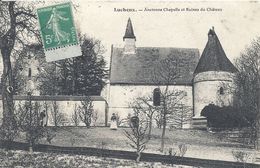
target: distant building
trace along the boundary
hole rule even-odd
[[[167,58],[177,59],[181,61],[183,65],[180,69],[180,74],[178,78],[167,81],[170,90],[180,90],[186,92],[185,96],[182,102],[185,106],[191,107],[190,110],[192,117],[183,127],[188,128],[192,127],[192,119],[202,118],[200,114],[202,109],[210,103],[221,106],[227,105],[231,105],[233,101],[233,94],[227,91],[227,84],[232,86],[234,74],[237,70],[236,69],[226,56],[224,51],[213,28],[209,30],[207,44],[200,58],[199,50],[194,48],[174,48],[152,47],[136,47],[135,43],[137,38],[135,37],[133,27],[130,18],[129,18],[123,39],[124,43],[124,48],[113,47],[112,45],[110,69],[110,78],[107,84],[104,94],[108,104],[108,116],[112,116],[112,113],[117,113],[121,118],[125,118],[134,111],[128,106],[134,98],[153,94],[154,89],[158,88],[158,83],[152,79],[153,70],[158,66],[158,62]],[[162,88],[167,82],[158,76]]]

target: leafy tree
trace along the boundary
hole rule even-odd
[[[2,86],[2,92],[3,114],[3,121],[2,126],[8,129],[15,129],[14,108],[13,98],[14,90],[13,76],[12,69],[11,60],[11,56],[14,52],[16,50],[20,48],[34,38],[38,33],[36,29],[36,16],[33,11],[35,8],[33,3],[29,3],[12,1],[0,1],[0,24],[1,22],[0,31],[0,48],[3,61],[3,72],[1,80]]]
[[[58,61],[52,64],[47,63],[39,78],[41,82],[40,86],[42,94],[46,94],[51,95],[55,93],[61,95],[100,95],[100,93],[105,84],[103,79],[106,78],[107,72],[105,68],[106,64],[104,59],[102,55],[104,52],[104,48],[99,40],[92,39],[84,35],[83,34],[80,38],[82,52],[82,56],[72,58]]]
[[[237,77],[235,81],[236,85],[236,89],[234,89],[236,93],[237,100],[235,105],[243,112],[245,117],[250,123],[252,134],[256,135],[254,139],[256,148],[259,147],[260,143],[257,143],[260,136],[259,128],[260,128],[260,102],[260,88],[259,90],[260,82],[260,36],[251,42],[250,47],[249,45],[236,61],[236,66],[240,72],[237,73]]]
[[[57,69],[57,62],[53,62],[49,63],[45,62],[42,64],[43,66],[40,70],[38,78],[39,82],[38,88],[36,89],[39,89],[41,95],[56,95],[60,94],[60,89],[61,89],[58,84],[59,83],[60,75]]]

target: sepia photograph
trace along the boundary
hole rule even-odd
[[[244,1],[234,0],[219,1],[143,0],[127,0],[123,1],[113,0],[0,0],[0,152],[0,168],[260,168],[260,1]]]

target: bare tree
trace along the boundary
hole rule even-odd
[[[75,105],[74,103],[74,113],[72,115],[72,122],[73,122],[75,126],[79,126],[80,119],[79,118],[79,114],[78,110],[79,110],[76,103]]]
[[[153,106],[152,102],[152,98],[148,96],[149,97],[142,96],[144,97],[139,97],[134,100],[130,105],[130,107],[134,109],[135,111],[137,110],[141,113],[145,114],[148,120],[148,137],[150,140],[151,136],[152,126],[153,121],[153,117],[154,113],[158,110],[156,106]]]
[[[81,106],[80,106],[78,111],[79,113],[79,117],[82,122],[84,122],[84,124],[88,127],[90,127],[92,115],[93,115],[93,103],[90,97],[89,98],[88,96],[84,98],[81,102]]]
[[[11,56],[15,49],[21,48],[25,43],[29,43],[29,39],[30,40],[38,34],[36,27],[36,16],[33,11],[35,9],[34,4],[30,3],[11,1],[0,1],[0,22],[2,23],[0,29],[0,47],[1,53],[3,60],[3,73],[1,81],[2,85],[2,89],[3,115],[3,121],[2,125],[5,127],[15,127],[14,112],[14,105],[13,101],[14,87],[12,70],[11,61]]]
[[[162,104],[160,110],[160,111],[162,115],[162,122],[163,130],[162,128],[161,146],[161,151],[163,151],[164,147],[164,142],[166,129],[168,118],[173,115],[177,113],[176,108],[177,107],[178,107],[181,102],[181,101],[185,96],[185,95],[184,91],[169,91],[167,87],[161,95],[161,100]]]
[[[61,126],[63,123],[64,117],[62,113],[60,111],[59,107],[57,103],[57,101],[52,101],[51,103],[52,107],[52,111],[51,111],[53,122],[55,127]]]
[[[23,104],[18,104],[18,108],[16,114],[16,119],[18,127],[21,131],[26,133],[26,140],[29,144],[29,148],[31,152],[33,150],[33,146],[38,142],[38,140],[46,136],[47,132],[47,131],[46,127],[43,127],[40,123],[41,118],[40,117],[40,113],[42,106],[37,101],[33,102],[32,101],[31,96],[29,93],[27,101]]]
[[[255,147],[259,149],[260,143],[258,142],[260,138],[260,134],[259,130],[260,126],[260,92],[260,54],[260,37],[258,37],[252,41],[251,45],[245,49],[245,50],[241,55],[236,61],[236,65],[239,71],[235,81],[236,85],[236,89],[232,89],[236,92],[237,101],[235,101],[236,105],[244,114],[245,118],[249,121],[251,127],[253,138],[254,143],[255,141]]]
[[[116,112],[117,124],[118,126],[123,125],[129,125],[130,119],[131,118],[131,114],[129,112],[126,118],[121,118],[119,114],[117,113]]]
[[[132,123],[130,125],[130,131],[125,130],[124,132],[126,137],[127,137],[129,141],[130,139],[130,143],[128,143],[132,148],[136,150],[137,155],[136,162],[139,162],[141,157],[141,153],[145,150],[146,146],[146,144],[149,140],[147,134],[148,124],[147,126],[147,121],[141,121],[143,120],[139,121],[136,124]]]
[[[93,123],[92,121],[94,128],[96,125],[96,124],[98,117],[98,111],[97,110],[93,110],[92,119]]]
[[[178,52],[176,55],[170,55],[166,58],[161,60],[158,62],[156,62],[156,65],[152,74],[152,78],[153,82],[157,85],[160,90],[161,98],[161,104],[159,110],[161,114],[162,118],[162,125],[161,146],[161,151],[165,150],[164,149],[165,134],[167,123],[167,118],[171,115],[175,113],[175,111],[176,107],[180,104],[182,100],[186,95],[187,94],[183,91],[179,90],[173,90],[169,88],[170,85],[174,85],[174,84],[178,78],[182,77],[180,75],[182,72],[185,66],[186,61],[182,58],[179,58]]]
[[[161,129],[162,127],[162,122],[163,124],[162,117],[162,113],[160,111],[156,111],[156,113],[154,115],[154,119],[156,123],[157,127],[157,128]]]
[[[190,120],[191,122],[192,115],[193,117],[192,111],[190,106],[186,106],[183,104],[179,104],[178,106],[177,104],[177,108],[176,106],[173,114],[169,116],[169,119],[168,119],[172,127],[177,128],[183,128],[185,124],[189,124]]]
[[[43,107],[45,111],[46,115],[46,119],[45,117],[46,121],[45,125],[47,126],[49,121],[49,115],[48,111],[49,109],[49,105],[47,101],[43,101]]]

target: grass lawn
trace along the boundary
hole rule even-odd
[[[111,130],[107,127],[94,127],[90,128],[80,127],[62,127],[57,129],[56,136],[53,138],[52,143],[53,145],[70,146],[83,146],[100,147],[100,143],[105,143],[105,146],[110,147],[114,146],[118,148],[127,148],[128,146],[126,142],[128,139],[124,135],[124,130],[128,130],[130,128],[118,128],[118,130]],[[182,130],[180,129],[170,130],[166,129],[166,146],[173,145],[171,144],[177,143],[198,145],[217,146],[223,147],[224,146],[234,147],[239,144],[232,143],[227,140],[223,139],[220,142],[220,138],[216,135],[205,131],[197,130]],[[160,145],[161,137],[161,129],[154,128],[152,131],[151,139],[148,144],[148,148],[154,150],[159,149]]]
[[[149,168],[167,168],[171,167],[176,168],[192,168],[189,166],[171,165],[159,163],[157,162],[153,163],[145,162],[141,162],[137,164],[135,161],[120,159],[96,157],[92,156],[76,155],[61,154],[49,153],[35,152],[31,154],[27,152],[23,151],[6,151],[0,150],[0,167],[9,168],[102,168],[116,168],[114,167],[121,168]]]
[[[254,157],[255,153],[253,149],[241,148],[237,145],[239,144],[232,143],[225,139],[221,139],[215,134],[210,133],[206,131],[196,130],[185,130],[178,129],[174,130],[166,130],[165,150],[162,154],[168,154],[169,147],[174,149],[178,156],[179,151],[178,146],[180,144],[185,144],[187,147],[186,157],[190,157],[208,159],[223,160],[232,161],[236,161],[232,155],[232,151],[244,151],[248,153],[250,157],[249,156],[248,162],[253,162]],[[56,135],[52,141],[52,145],[67,146],[75,146],[79,147],[83,146],[88,147],[92,147],[110,149],[124,150],[133,151],[133,149],[126,143],[130,141],[124,136],[124,130],[127,130],[129,128],[120,128],[117,130],[111,130],[107,127],[93,127],[88,129],[84,127],[63,127],[57,129]],[[155,153],[159,153],[161,139],[160,138],[162,130],[155,128],[152,131],[152,136],[150,141],[148,142],[146,150],[143,152]],[[46,140],[42,140],[41,143],[48,144]]]

